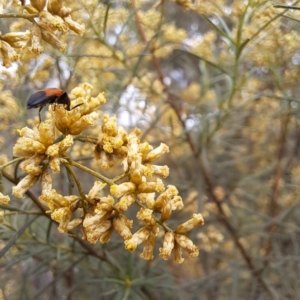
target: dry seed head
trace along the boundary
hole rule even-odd
[[[175,232],[179,234],[183,234],[193,229],[197,226],[199,225],[203,225],[204,224],[204,220],[202,215],[200,214],[193,214],[193,218],[178,226],[175,230]]]

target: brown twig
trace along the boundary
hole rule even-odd
[[[288,130],[288,126],[290,118],[288,114],[283,116],[281,123],[281,127],[280,136],[278,142],[277,164],[274,173],[273,184],[271,190],[269,208],[269,215],[272,220],[277,216],[278,210],[278,199],[280,191],[280,180],[282,176],[282,160],[284,156],[285,143]],[[269,226],[266,228],[267,238],[264,245],[264,255],[267,256],[271,253],[272,249],[272,245],[271,238],[272,240],[272,235],[276,230],[277,225],[271,222]],[[266,259],[265,261],[264,268],[268,262]]]

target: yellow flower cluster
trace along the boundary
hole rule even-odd
[[[61,52],[66,52],[67,44],[61,41],[61,38],[57,35],[60,33],[65,34],[70,30],[81,36],[85,30],[85,26],[74,21],[71,17],[72,9],[62,5],[63,0],[30,0],[30,4],[24,6],[24,14],[17,16],[26,19],[32,23],[30,29],[23,32],[11,32],[2,36],[0,33],[0,50],[4,66],[9,67],[12,62],[16,62],[20,57],[20,52],[28,49],[35,54],[39,54],[45,49],[41,44],[42,40],[50,44]],[[6,15],[6,17],[17,18],[14,14],[10,15]]]
[[[74,110],[69,111],[62,105],[56,105],[50,108],[52,118],[40,124],[37,128],[33,129],[26,127],[19,130],[20,137],[13,149],[14,155],[22,157],[25,159],[20,165],[21,170],[29,175],[21,180],[17,186],[13,188],[13,194],[17,197],[21,198],[30,187],[35,184],[45,167],[45,159],[47,167],[49,165],[54,174],[60,171],[60,159],[64,154],[73,144],[73,138],[72,134],[79,134],[88,126],[94,124],[96,114],[93,110],[106,101],[102,93],[96,97],[91,97],[91,92],[92,86],[86,83],[72,90],[71,94],[76,97],[72,103],[72,107],[78,103],[83,104]],[[56,128],[65,134],[64,139],[57,143],[55,134]]]
[[[186,251],[190,257],[198,256],[199,248],[185,235],[196,226],[204,224],[202,214],[194,214],[192,218],[173,230],[167,226],[166,222],[171,216],[173,211],[182,209],[184,205],[176,187],[172,185],[165,186],[163,182],[159,177],[166,178],[169,174],[169,167],[154,164],[162,155],[169,152],[168,146],[162,143],[155,148],[148,143],[139,141],[140,130],[136,128],[133,132],[129,133],[122,127],[117,126],[117,119],[104,114],[102,118],[102,125],[97,137],[87,136],[82,135],[82,131],[88,127],[94,125],[98,118],[96,110],[106,100],[101,92],[97,97],[92,97],[92,86],[86,83],[73,89],[69,95],[72,100],[71,107],[82,104],[69,112],[62,104],[54,104],[49,106],[50,114],[47,120],[34,129],[26,127],[19,130],[20,136],[13,149],[14,155],[24,159],[20,165],[20,169],[27,174],[13,189],[13,195],[20,198],[24,196],[27,190],[41,180],[41,194],[39,198],[47,204],[51,218],[59,224],[58,230],[62,233],[66,233],[76,227],[80,226],[82,230],[84,239],[93,244],[97,242],[106,243],[110,240],[111,234],[115,231],[124,239],[125,249],[133,252],[139,244],[145,244],[141,257],[147,260],[153,259],[156,238],[161,227],[164,231],[163,247],[159,249],[160,255],[163,259],[169,259],[173,252],[175,262],[179,263],[183,262],[182,249]],[[116,165],[116,158],[123,165],[124,173],[114,179],[110,179],[72,160],[68,155],[68,151],[75,141],[77,134],[81,134],[79,140],[94,144],[94,157],[104,171]],[[79,195],[73,195],[63,196],[52,187],[52,174],[60,172],[60,164],[65,165],[78,187]],[[70,166],[74,166],[92,175],[101,179],[94,182],[93,186],[89,192],[85,194],[77,176]],[[134,203],[141,208],[135,218],[144,225],[137,232],[132,233],[133,220],[129,220],[125,213]],[[64,134],[56,138],[57,129]],[[116,184],[122,178],[124,183]]]

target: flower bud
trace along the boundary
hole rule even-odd
[[[171,254],[174,247],[174,234],[171,232],[166,232],[165,237],[164,235],[163,246],[162,248],[159,248],[159,252],[160,252],[159,256],[165,260],[167,260],[169,259]]]
[[[27,173],[36,176],[40,175],[42,172],[42,170],[40,166],[41,162],[46,158],[46,156],[42,154],[34,154],[33,156],[28,159],[27,159],[20,164],[20,169],[25,173]]]
[[[13,149],[13,154],[16,156],[21,156],[26,157],[34,155],[32,154],[34,153],[41,154],[45,153],[46,147],[41,143],[37,141],[30,138],[24,137],[22,137],[18,139]]]
[[[62,0],[48,0],[47,6],[47,10],[52,14],[57,15],[61,9],[62,7]]]
[[[42,38],[45,41],[50,44],[55,48],[59,50],[60,52],[65,53],[67,48],[67,44],[60,41],[55,35],[50,32],[45,30],[41,30]]]
[[[102,181],[95,181],[93,186],[91,190],[89,191],[88,196],[89,199],[97,198],[99,196],[99,192],[108,184],[104,183],[100,182]]]
[[[71,212],[69,207],[60,207],[62,208],[55,209],[54,212],[51,213],[51,219],[59,223],[58,230],[58,231],[62,233],[66,233],[67,232],[67,228],[70,221],[71,216]]]
[[[130,195],[124,195],[115,206],[115,207],[118,211],[122,212],[126,211],[129,207],[130,206],[135,202],[135,196],[132,194],[128,194]]]
[[[164,185],[161,179],[157,178],[156,182],[144,182],[139,185],[138,186],[138,192],[141,193],[149,193],[156,192],[160,193],[164,191],[165,189]]]
[[[41,11],[39,15],[39,19],[38,25],[45,30],[50,32],[53,33],[57,30],[63,33],[64,33],[68,32],[69,28],[68,27],[65,23],[63,19],[59,16],[55,15],[55,16],[50,13],[47,11]]]
[[[114,228],[112,225],[108,230],[101,235],[99,239],[100,243],[103,244],[109,242],[111,234],[113,233],[114,229]]]
[[[182,200],[183,199],[179,196],[176,196],[170,200],[169,203],[171,204],[172,208],[172,210],[181,210],[184,206]]]
[[[111,195],[118,198],[126,194],[128,194],[134,192],[136,188],[136,186],[134,183],[130,182],[126,182],[118,185],[113,185],[110,187],[110,191]]]
[[[175,230],[175,232],[179,234],[183,234],[191,230],[197,226],[198,225],[202,225],[204,224],[204,220],[202,215],[200,214],[193,214],[193,218],[182,224],[178,226]]]
[[[19,58],[19,56],[13,47],[12,47],[6,42],[2,40],[0,42],[0,49],[3,61],[2,65],[9,68],[12,62],[16,62]]]
[[[144,227],[140,229],[134,234],[133,234],[132,238],[129,239],[124,241],[125,247],[125,249],[131,252],[135,250],[139,244],[140,244],[146,240],[147,240],[150,234],[150,230],[145,227]]]
[[[75,219],[74,219],[68,223],[67,228],[67,232],[72,230],[82,224],[82,220],[81,218],[77,218]]]
[[[70,29],[74,32],[80,36],[82,36],[85,31],[85,26],[84,24],[80,24],[76,22],[73,20],[72,19],[70,15],[66,17],[65,16],[64,20]]]
[[[156,222],[153,216],[153,211],[151,209],[141,208],[139,212],[137,214],[137,219],[141,220],[145,225],[145,227],[151,227],[155,225],[156,223]]]
[[[149,167],[151,169],[151,173],[155,175],[160,176],[164,178],[168,177],[169,175],[169,167],[165,165],[166,166],[149,165],[146,164],[145,167]]]
[[[163,222],[169,219],[172,213],[172,207],[170,203],[166,203],[166,205],[162,208],[161,213],[161,222]]]
[[[0,205],[8,205],[10,200],[10,197],[8,195],[4,196],[0,191]]]
[[[86,232],[87,240],[88,241],[93,244],[95,244],[101,236],[107,232],[111,228],[112,224],[111,220],[106,220],[102,222],[101,222],[98,227],[97,227],[92,231],[90,231]]]
[[[180,246],[182,248],[187,251],[190,257],[197,257],[199,254],[199,248],[193,244],[193,243],[190,239],[183,235],[179,234],[174,234],[175,240]]]
[[[20,198],[22,198],[29,188],[33,186],[37,181],[39,177],[38,176],[34,176],[30,174],[29,174],[20,181],[17,185],[12,188],[12,193],[15,197]]]
[[[40,28],[39,27],[36,23],[33,23],[31,29],[31,47],[28,49],[35,54],[40,54],[44,49],[44,48],[41,44],[42,37]]]
[[[60,171],[60,158],[57,156],[52,156],[54,157],[50,157],[49,161],[49,165],[53,173],[59,173]]]
[[[46,0],[30,0],[31,5],[36,9],[39,11],[42,11],[44,8],[46,4]]]
[[[164,154],[169,152],[169,148],[166,144],[162,143],[161,142],[160,146],[149,152],[145,158],[144,162],[151,162],[158,159],[159,158]]]
[[[154,256],[153,254],[154,250],[155,242],[155,234],[151,232],[148,238],[145,240],[144,245],[143,251],[140,255],[140,257],[144,258],[146,260],[153,260]]]
[[[180,246],[176,241],[174,244],[173,255],[174,253],[174,262],[179,264],[183,263],[184,259],[182,257],[182,251]]]
[[[155,193],[139,193],[138,196],[139,200],[143,203],[146,203],[147,207],[152,210],[154,209],[155,199]]]
[[[14,48],[23,48],[27,43],[30,37],[30,33],[28,30],[25,32],[11,32],[6,34],[1,38],[8,43]]]
[[[124,215],[120,215],[117,217],[113,218],[113,224],[114,228],[120,235],[120,236],[124,238],[124,240],[127,240],[133,237],[131,233],[130,228],[132,228],[132,221],[128,220],[126,216]]]

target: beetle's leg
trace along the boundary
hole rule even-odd
[[[44,106],[41,106],[39,109],[39,123],[41,123],[41,114],[40,116],[41,111]]]

